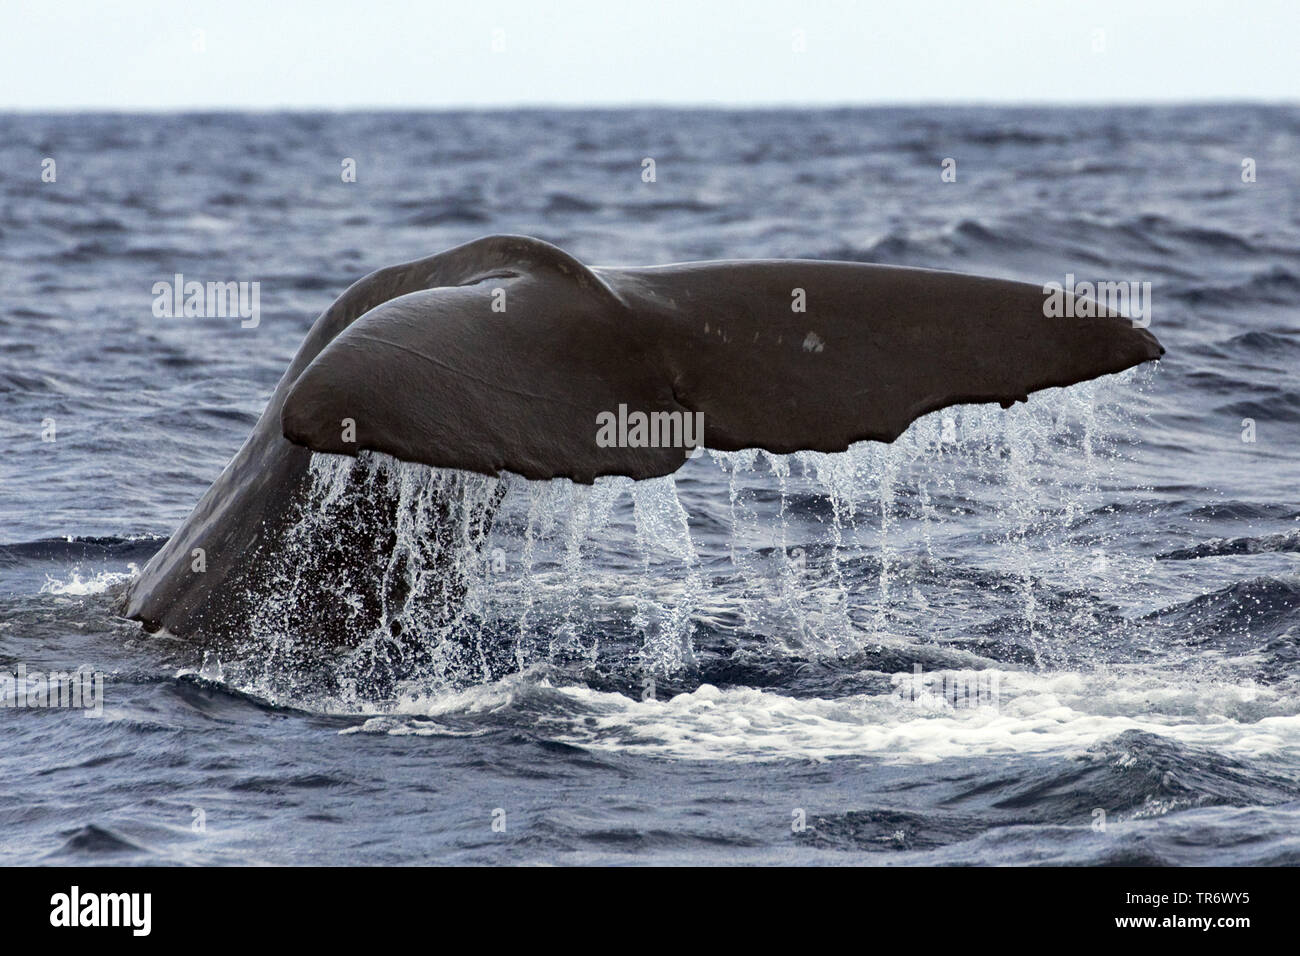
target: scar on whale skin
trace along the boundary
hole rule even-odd
[[[1024,401],[1035,390],[1072,384],[1157,359],[1164,351],[1152,334],[1098,305],[1091,317],[1044,317],[1042,286],[939,271],[815,260],[710,261],[647,267],[588,267],[549,243],[521,236],[489,236],[427,258],[379,270],[353,284],[316,320],[248,439],[182,525],[124,592],[120,610],[153,630],[210,640],[245,626],[260,576],[303,500],[312,452],[357,456],[364,449],[440,468],[587,483],[610,474],[642,479],[671,474],[688,459],[673,443],[597,440],[601,415],[669,415],[702,423],[703,445],[715,450],[840,451],[861,440],[892,442],[919,416],[953,404]],[[357,536],[356,547],[383,547],[380,535]],[[207,569],[194,572],[191,553],[202,547]],[[791,307],[795,289],[802,292],[802,312]],[[373,521],[391,520],[378,508]]]

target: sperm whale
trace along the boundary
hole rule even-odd
[[[552,244],[522,236],[489,236],[425,258],[382,269],[354,283],[316,320],[245,443],[178,529],[126,589],[119,609],[148,628],[202,639],[241,628],[252,612],[265,562],[282,542],[303,495],[313,453],[356,456],[367,450],[445,470],[591,483],[601,476],[659,477],[680,468],[695,449],[837,452],[863,440],[892,442],[918,417],[953,404],[1025,401],[1032,391],[1073,384],[1158,359],[1164,350],[1149,331],[1102,307],[1047,316],[1041,286],[940,271],[816,260],[709,261],[645,267],[588,267]],[[354,516],[356,532],[337,558],[346,563],[351,549],[383,548],[390,516],[378,505],[372,514]],[[495,499],[479,504],[479,525],[490,526]],[[442,598],[454,603],[459,588],[450,581]]]

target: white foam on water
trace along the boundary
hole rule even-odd
[[[1002,754],[1081,753],[1105,739],[1127,731],[1143,731],[1229,754],[1256,758],[1300,747],[1300,722],[1295,695],[1263,687],[1230,684],[1171,686],[1148,676],[1104,676],[1077,673],[1037,674],[1017,671],[977,672],[981,679],[1000,681],[998,706],[953,707],[950,699],[915,701],[895,692],[828,699],[797,698],[767,689],[701,687],[666,700],[636,700],[625,695],[575,686],[554,688],[509,680],[457,692],[409,699],[382,720],[371,719],[351,732],[420,733],[431,718],[461,718],[529,707],[528,696],[544,693],[551,699],[533,718],[538,731],[552,740],[593,750],[683,760],[820,760],[855,757],[910,763]],[[442,733],[435,719],[427,733]],[[955,678],[955,673],[936,672],[933,676]],[[904,686],[911,675],[898,675]]]
[[[580,686],[554,686],[535,675],[519,675],[459,691],[410,694],[382,716],[368,718],[343,732],[436,736],[472,736],[489,730],[472,726],[478,720],[500,714],[511,727],[526,719],[543,738],[595,751],[686,761],[764,761],[860,758],[893,763],[926,763],[955,758],[1039,754],[1076,755],[1126,731],[1142,731],[1228,755],[1259,759],[1294,752],[1300,745],[1300,698],[1297,689],[1226,683],[1169,684],[1156,675],[981,670],[929,672],[930,686],[992,684],[997,696],[991,705],[972,705],[971,698],[939,692],[918,697],[908,692],[915,674],[898,674],[889,692],[833,698],[798,698],[770,689],[700,687],[665,700],[645,700]]]
[[[85,596],[103,593],[115,585],[130,580],[136,573],[134,566],[126,572],[107,571],[98,571],[83,578],[79,570],[74,569],[66,579],[60,579],[47,575],[39,593],[66,596]]]

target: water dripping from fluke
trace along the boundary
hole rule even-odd
[[[620,688],[633,695],[695,686],[711,674],[741,672],[757,657],[804,667],[810,662],[903,653],[914,646],[958,643],[989,664],[1042,670],[1072,660],[1070,626],[1102,631],[1115,625],[1096,597],[1115,585],[1099,579],[1091,558],[1101,547],[1070,542],[1115,450],[1096,427],[1095,389],[1077,389],[1004,413],[975,406],[926,416],[893,445],[864,443],[840,454],[708,453],[678,476],[642,481],[608,477],[590,485],[491,478],[400,461],[381,454],[312,456],[310,481],[270,575],[252,600],[257,609],[236,652],[223,660],[227,680],[274,700],[310,701],[327,709],[382,708],[403,695],[462,689],[527,671],[553,679]],[[943,557],[947,541],[983,538],[989,561],[976,568]],[[1068,474],[1050,447],[1080,440],[1093,451]],[[1108,541],[1102,541],[1112,572],[1131,569]],[[985,634],[1006,634],[1006,646],[994,646]]]

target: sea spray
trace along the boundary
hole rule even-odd
[[[760,640],[763,652],[807,658],[848,657],[933,637],[959,638],[972,621],[1020,619],[1028,666],[1051,667],[1055,654],[1073,655],[1069,615],[1088,603],[1083,552],[1070,546],[1113,452],[1115,408],[1088,394],[1056,392],[1008,410],[972,405],[923,417],[894,444],[861,443],[843,453],[712,452],[673,477],[643,482],[604,477],[592,485],[490,478],[395,461],[382,455],[313,456],[308,490],[259,600],[249,639],[235,669],[254,690],[295,698],[323,695],[374,702],[414,683],[424,692],[475,685],[510,673],[623,674],[616,686],[637,685],[643,676],[682,676],[698,668],[700,634],[714,647]],[[983,565],[956,568],[943,554],[953,535],[986,541]],[[1046,607],[1037,596],[1042,579],[1067,580],[1082,596]],[[720,473],[725,490],[716,500],[692,497],[694,515],[682,503],[686,487],[717,487]],[[1106,622],[1079,619],[1089,634]],[[698,523],[717,520],[701,538]]]
[[[269,574],[250,598],[255,610],[239,668],[256,689],[273,697],[319,692],[371,696],[390,694],[400,681],[415,675],[445,680],[492,676],[493,666],[467,622],[471,587],[483,574],[482,549],[503,490],[500,480],[404,463],[383,455],[363,453],[356,458],[314,454],[296,519],[275,551]]]
[[[691,617],[704,589],[697,553],[690,532],[688,516],[678,497],[672,475],[633,484],[633,495],[638,545],[642,553],[645,574],[637,596],[636,625],[643,635],[642,664],[646,674],[673,674],[694,661]],[[654,579],[651,574],[652,562],[678,568],[680,586],[667,600],[646,586]]]

